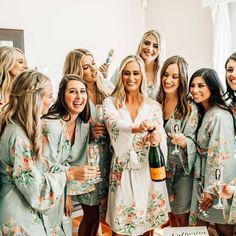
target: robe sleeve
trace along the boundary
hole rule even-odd
[[[29,141],[19,136],[15,136],[17,137],[11,139],[10,149],[11,151],[11,156],[13,163],[13,180],[17,188],[24,197],[31,207],[37,211],[45,211],[49,210],[57,204],[64,192],[64,188],[66,183],[66,175],[62,166],[58,164],[50,166],[49,170],[45,171],[43,167],[48,168],[47,160],[42,158],[42,161],[36,161],[34,152],[32,146]]]
[[[209,120],[208,124],[206,125],[206,129],[207,133],[205,138],[209,139],[209,143],[207,153],[205,172],[204,191],[214,194],[213,188],[215,183],[215,173],[216,169],[223,168],[222,179],[225,183],[229,183],[233,179],[234,171],[231,169],[235,167],[235,163],[233,155],[233,142],[234,138],[233,119],[231,115],[224,111],[224,112],[218,110],[213,114],[213,118]]]

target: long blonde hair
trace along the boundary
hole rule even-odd
[[[24,54],[20,49],[12,47],[5,46],[1,46],[3,47],[0,47],[0,94],[1,92],[3,96],[10,91],[11,87],[12,81],[10,74],[10,72],[14,66],[16,62],[17,56],[17,52]]]
[[[159,53],[155,59],[154,62],[154,85],[156,88],[157,84],[157,75],[160,69],[162,62],[161,53],[162,55],[162,39],[161,35],[158,31],[154,30],[150,30],[146,32],[145,32],[142,38],[142,39],[139,44],[137,52],[137,55],[141,57],[141,49],[144,42],[146,38],[150,35],[154,36],[156,38],[159,48]]]
[[[63,73],[64,75],[69,74],[74,74],[79,76],[83,78],[83,71],[81,61],[84,56],[88,56],[89,54],[92,58],[93,57],[92,53],[85,49],[79,48],[73,50],[68,53],[65,60],[63,69]],[[107,90],[103,84],[103,82],[102,78],[98,76],[98,77],[95,83],[95,86],[97,90],[96,96],[98,105],[99,104],[102,104],[104,98],[108,96],[110,92]]]
[[[42,106],[42,98],[45,92],[45,88],[50,82],[49,78],[37,71],[32,70],[20,73],[13,82],[8,106],[3,110],[0,116],[0,138],[8,124],[17,122],[21,126],[25,132],[27,136],[32,142],[33,147],[36,154],[36,160],[40,159],[42,146],[41,129],[40,122]]]
[[[126,94],[122,78],[122,73],[124,69],[127,64],[133,61],[137,62],[139,64],[142,76],[142,79],[139,92],[141,96],[142,102],[147,99],[148,99],[147,90],[147,85],[145,69],[143,60],[139,57],[134,55],[130,55],[123,59],[123,60],[120,65],[117,77],[118,77],[118,82],[112,94],[110,95],[113,96],[115,99],[115,107],[118,109],[120,105],[124,102],[126,98]]]

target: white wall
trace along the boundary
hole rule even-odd
[[[0,18],[0,28],[9,28],[24,29],[25,51],[28,62],[31,67],[44,67],[48,68],[48,73],[53,81],[55,92],[57,89],[58,81],[61,79],[62,69],[65,57],[68,51],[80,47],[88,49],[93,53],[98,64],[102,63],[105,59],[110,48],[115,48],[115,58],[111,65],[111,71],[115,69],[122,58],[127,55],[136,52],[137,44],[144,32],[145,26],[145,10],[141,5],[141,0],[19,0],[0,0],[0,7],[1,11]]]
[[[161,32],[165,39],[166,49],[166,57],[178,54],[184,57],[189,64],[189,73],[190,75],[196,70],[202,67],[212,67],[212,46],[213,41],[212,36],[212,28],[210,8],[202,8],[200,0],[148,0],[148,5],[146,11],[146,29],[154,28]]]
[[[229,3],[229,13],[231,25],[232,42],[232,52],[236,52],[236,2],[231,2],[233,3]]]

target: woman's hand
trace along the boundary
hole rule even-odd
[[[91,133],[93,138],[95,139],[103,137],[107,132],[105,125],[106,124],[102,124],[98,122],[99,123],[97,123],[93,126],[91,128]]]
[[[204,192],[203,195],[203,199],[202,199],[200,204],[199,205],[201,209],[201,210],[206,211],[213,206],[213,198],[211,194],[207,192]]]
[[[135,133],[143,133],[148,131],[149,130],[153,130],[155,126],[153,122],[145,120],[143,121],[137,126],[133,127],[132,132]]]
[[[72,213],[73,206],[72,205],[72,200],[70,195],[67,195],[66,198],[65,214],[67,217],[70,217]]]
[[[153,132],[148,133],[146,137],[146,141],[150,142],[150,145],[153,146],[158,146],[160,143],[162,139],[161,136],[160,132],[156,129],[152,131]]]
[[[109,66],[109,65],[105,63],[101,65],[98,69],[102,74],[105,80],[107,78]]]
[[[220,192],[218,192],[216,186],[214,186],[214,189],[213,187],[215,193],[217,196],[217,197],[221,198],[228,199],[232,198],[233,194],[233,192],[231,188],[229,188],[231,187],[225,184],[223,184],[222,187],[222,191]]]
[[[168,135],[171,139],[171,141],[172,143],[177,145],[184,149],[185,148],[187,147],[187,139],[182,133],[176,134],[170,133],[169,131]]]
[[[91,179],[93,179],[97,176],[100,176],[101,173],[100,172],[99,168],[98,168],[94,166],[74,166],[70,167],[66,174],[67,176],[67,180],[76,180],[83,181]]]

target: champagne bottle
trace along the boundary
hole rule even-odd
[[[163,153],[159,145],[157,146],[150,146],[149,153],[149,163],[150,173],[152,181],[158,182],[166,180],[165,162]]]

